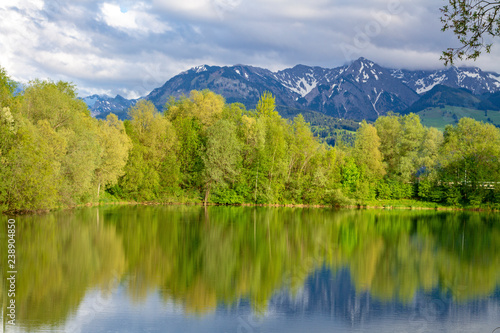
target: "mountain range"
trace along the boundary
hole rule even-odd
[[[401,113],[418,112],[430,107],[442,107],[442,105],[451,105],[482,110],[500,110],[500,74],[483,71],[476,67],[466,68],[449,67],[441,70],[409,70],[384,68],[365,58],[360,58],[352,63],[331,69],[301,65],[275,72],[263,68],[241,65],[219,67],[204,65],[192,68],[173,77],[143,98],[152,101],[160,111],[171,96],[188,95],[191,90],[209,89],[225,97],[228,103],[238,102],[243,104],[249,109],[254,109],[263,91],[270,91],[275,97],[279,112],[290,114],[306,111],[318,112],[335,118],[358,120],[364,119],[373,121],[391,111]],[[84,98],[94,116],[101,118],[112,112],[124,119],[128,108],[138,100],[128,100],[118,95],[114,98],[94,95]]]

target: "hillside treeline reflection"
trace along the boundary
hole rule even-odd
[[[357,293],[369,292],[378,301],[411,302],[418,291],[437,291],[459,303],[486,297],[492,294],[500,283],[500,217],[493,213],[417,211],[380,211],[246,207],[151,206],[126,206],[122,207],[90,208],[52,213],[48,215],[19,217],[17,221],[17,317],[19,322],[29,327],[60,325],[76,312],[87,292],[97,289],[108,295],[112,293],[117,280],[126,288],[132,302],[141,303],[152,293],[160,293],[162,299],[181,305],[188,313],[203,314],[215,310],[218,305],[233,307],[240,299],[247,299],[255,310],[265,309],[273,294],[286,288],[293,294],[302,288],[306,279],[318,269],[325,267],[333,272],[348,269]],[[6,237],[3,233],[1,248],[6,248]],[[3,273],[6,258],[2,257]]]

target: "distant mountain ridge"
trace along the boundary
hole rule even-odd
[[[401,80],[412,89],[419,94],[423,94],[439,84],[454,88],[464,88],[477,95],[488,93],[492,93],[500,91],[500,74],[489,72],[485,72],[476,67],[468,67],[458,68],[453,66],[442,70],[427,71],[391,70],[391,74],[395,77]]]
[[[228,103],[241,102],[248,108],[254,108],[263,92],[268,90],[275,96],[277,105],[282,109],[305,110],[315,111],[337,118],[361,120],[361,119],[374,120],[390,111],[404,113],[427,92],[440,84],[455,89],[465,88],[475,95],[486,95],[480,99],[488,99],[490,94],[500,93],[500,74],[482,71],[478,68],[460,68],[452,67],[441,70],[429,71],[414,71],[399,69],[388,69],[364,58],[360,58],[350,64],[330,69],[326,68],[301,65],[275,72],[263,68],[241,65],[223,67],[203,65],[192,68],[171,78],[162,86],[155,89],[143,98],[152,101],[160,111],[171,96],[178,97],[182,95],[188,95],[191,90],[209,89],[225,97]],[[93,114],[101,117],[110,112],[115,112],[121,108],[122,112],[134,104],[136,100],[130,101],[118,96],[114,98],[101,99],[92,95],[91,104],[87,103]],[[492,97],[493,104],[500,98]]]
[[[452,106],[486,110],[488,109],[493,110],[499,110],[496,106],[487,101],[484,101],[479,97],[473,94],[468,90],[463,88],[457,89],[439,84],[423,94],[420,99],[407,109],[405,113],[411,113],[409,112],[417,113],[428,108],[443,108],[446,106]]]
[[[129,108],[134,105],[138,101],[135,99],[130,100],[118,95],[114,98],[106,95],[92,95],[81,99],[87,104],[87,105],[91,111],[91,116],[98,118],[105,118],[109,113],[113,113],[123,119],[126,118],[126,113]]]

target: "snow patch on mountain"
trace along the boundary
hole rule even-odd
[[[431,80],[431,82],[430,83],[426,83],[424,79],[421,79],[417,80],[416,85],[419,88],[415,89],[418,94],[422,94],[428,91],[429,91],[437,85],[442,83],[442,82],[446,80],[447,76],[445,75],[438,76],[434,74],[430,76]]]
[[[401,80],[411,88],[415,90],[419,95],[431,90],[436,85],[441,84],[455,88],[464,88],[469,90],[475,94],[480,95],[486,93],[493,93],[500,90],[500,75],[495,73],[485,72],[478,68],[474,67],[465,67],[463,68],[451,67],[443,70],[427,71],[390,70],[393,77]]]
[[[200,65],[202,66],[198,66],[194,67],[194,69],[196,73],[200,73],[206,71],[207,71],[207,69],[206,65]]]
[[[488,76],[492,81],[493,84],[497,89],[500,88],[500,75],[499,75],[495,73],[489,73]]]
[[[308,80],[305,78],[300,78],[297,82],[293,83],[289,81],[287,86],[290,90],[295,92],[304,97],[312,91],[317,85],[317,80],[313,79]]]
[[[104,95],[101,96],[97,95],[91,95],[93,96],[88,96],[82,99],[89,107],[89,108],[93,108],[96,102],[100,100],[98,99],[102,99],[109,98],[108,96]]]

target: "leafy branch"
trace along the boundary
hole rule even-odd
[[[482,52],[490,53],[492,45],[492,43],[487,43],[485,37],[490,36],[494,37],[500,35],[500,20],[498,16],[500,9],[500,1],[472,0],[449,0],[449,5],[443,6],[440,10],[442,14],[441,21],[443,24],[442,31],[452,30],[462,46],[455,48],[448,48],[442,54],[440,59],[444,61],[446,65],[453,64],[455,59],[466,60],[471,59],[475,60],[480,56]]]

